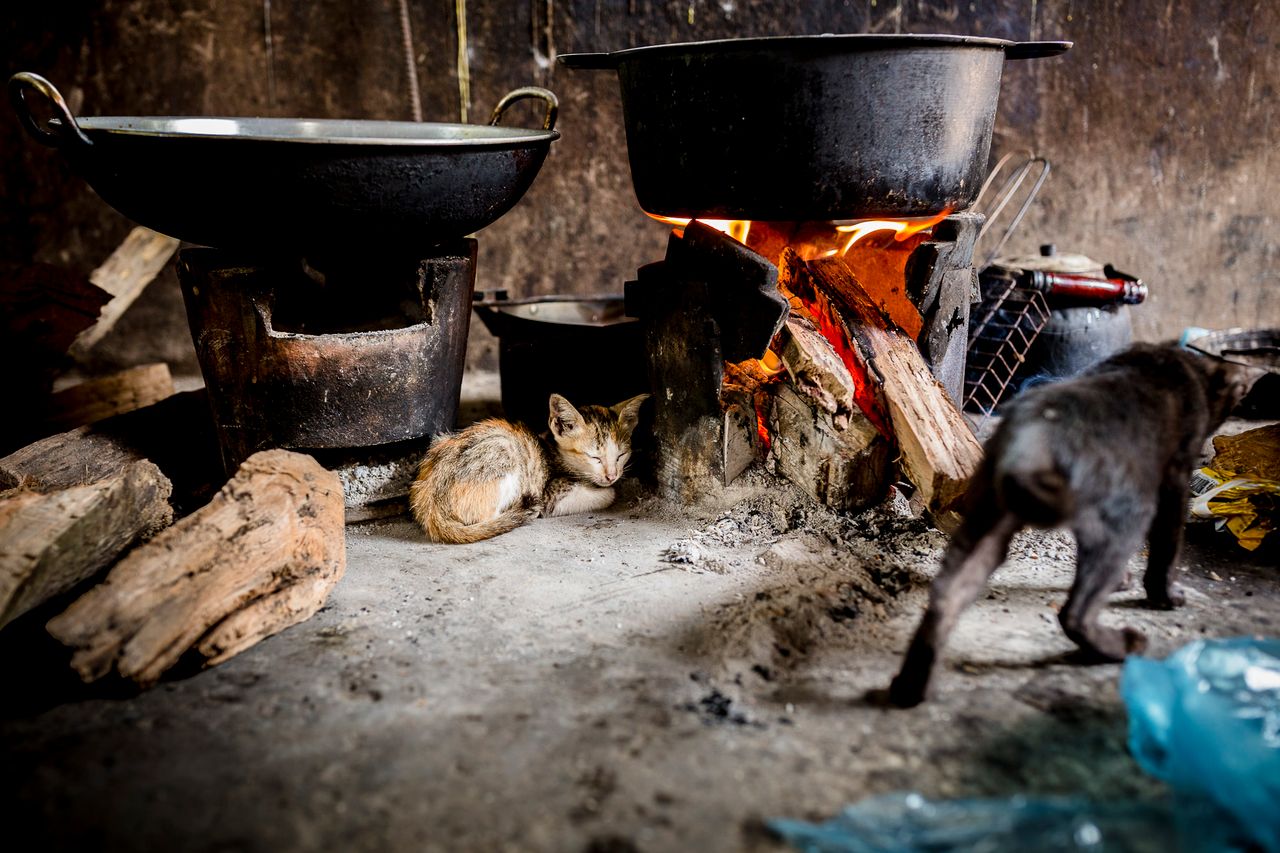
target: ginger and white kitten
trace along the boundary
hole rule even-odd
[[[612,504],[616,496],[612,486],[621,477],[631,456],[630,440],[637,423],[640,406],[649,395],[642,394],[611,407],[584,406],[579,410],[563,397],[554,393],[549,400],[549,434],[540,440],[525,426],[499,419],[486,419],[457,433],[438,437],[423,461],[409,495],[411,511],[432,542],[470,543],[505,533],[540,515],[545,517],[600,510]]]

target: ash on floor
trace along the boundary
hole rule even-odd
[[[228,850],[733,850],[774,848],[755,828],[767,816],[819,817],[866,795],[910,788],[930,796],[1079,792],[1099,798],[1152,795],[1160,789],[1127,757],[1116,666],[1078,667],[1055,620],[1074,570],[1074,546],[1063,533],[1022,533],[987,594],[960,622],[936,681],[937,697],[914,711],[884,710],[864,697],[887,684],[915,625],[945,540],[893,501],[853,519],[834,516],[767,474],[753,473],[709,505],[686,510],[661,503],[632,483],[620,503],[605,513],[539,520],[498,539],[466,546],[431,545],[407,519],[348,527],[349,570],[322,613],[215,669],[169,681],[142,695],[44,684],[57,659],[7,675],[0,705],[1,797],[7,836],[54,848]],[[1105,618],[1144,629],[1158,655],[1198,636],[1278,632],[1277,572],[1201,530],[1193,537],[1179,580],[1189,591],[1189,606],[1172,614],[1136,608],[1139,591],[1117,595]],[[32,660],[32,647],[0,641],[0,661]]]

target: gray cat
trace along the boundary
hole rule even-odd
[[[930,603],[889,693],[890,702],[906,708],[922,702],[936,658],[962,611],[974,601],[1004,559],[1012,536],[1025,526],[1071,528],[1078,544],[1076,578],[1058,618],[1066,634],[1093,661],[1118,661],[1145,648],[1145,637],[1133,628],[1114,629],[1098,624],[1098,616],[1108,597],[1125,579],[1125,564],[1146,538],[1150,549],[1143,583],[1149,605],[1167,609],[1183,604],[1183,595],[1169,577],[1181,546],[1190,471],[1206,441],[1261,374],[1258,370],[1198,355],[1172,345],[1136,345],[1070,380],[1032,389],[1004,408],[1002,421],[986,445],[984,462],[974,479],[968,514],[952,539],[930,591]]]

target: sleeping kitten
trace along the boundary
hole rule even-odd
[[[432,542],[470,543],[506,533],[532,518],[594,511],[610,506],[616,497],[612,485],[621,477],[630,458],[630,440],[637,423],[640,406],[649,395],[639,395],[609,408],[588,405],[577,410],[566,398],[553,393],[549,400],[549,436],[538,439],[525,426],[498,419],[483,420],[453,435],[441,436],[433,443],[410,490],[410,508]]]
[[[1168,609],[1182,604],[1183,596],[1169,576],[1181,545],[1190,472],[1205,442],[1261,373],[1256,369],[1203,357],[1175,346],[1139,344],[1100,363],[1074,379],[1029,390],[1004,409],[1002,420],[985,448],[985,458],[970,491],[970,511],[952,539],[930,591],[930,602],[888,696],[895,705],[911,706],[922,702],[935,661],[962,611],[970,605],[1005,558],[1011,538],[1022,526],[1070,527],[1077,541],[1077,575],[1058,619],[1067,636],[1095,661],[1118,661],[1145,648],[1145,637],[1135,629],[1102,626],[1097,619],[1108,597],[1125,579],[1125,564],[1146,538],[1150,544],[1144,583],[1149,606]]]

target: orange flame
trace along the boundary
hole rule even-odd
[[[756,402],[755,407],[757,418],[757,432],[766,453],[771,449],[772,440],[766,424],[766,420],[763,412],[760,403]]]
[[[822,234],[822,226],[815,222],[802,245],[795,246],[803,258],[845,256],[854,245],[867,235],[881,231],[893,231],[895,242],[902,242],[914,235],[929,230],[952,212],[948,207],[935,216],[924,218],[913,218],[894,220],[866,220],[839,225],[828,225],[830,237]],[[702,223],[746,244],[753,224],[751,220],[699,219]],[[674,226],[678,233],[682,235],[682,230],[691,220],[687,218],[670,217],[654,214],[646,214],[655,220]]]
[[[835,231],[851,235],[840,251],[831,250],[824,255],[828,257],[837,254],[843,256],[862,238],[877,231],[888,230],[895,232],[894,241],[902,241],[917,233],[931,228],[950,214],[949,207],[936,215],[925,219],[881,220],[869,220],[837,226]]]
[[[854,383],[854,399],[868,419],[883,436],[891,437],[892,433],[888,425],[888,417],[881,404],[867,366],[858,353],[843,323],[837,319],[838,312],[822,294],[815,291],[803,295],[797,294],[801,302],[808,311],[821,335],[828,341],[847,368]]]
[[[745,244],[752,224],[749,220],[698,219],[698,221],[707,226],[726,234],[736,240]],[[647,214],[652,218],[658,221],[675,226],[678,229],[683,229],[691,220],[687,218],[670,217],[653,214]]]
[[[760,368],[767,376],[772,377],[776,376],[784,371],[785,367],[781,359],[771,350],[766,350],[763,357],[757,361]]]

